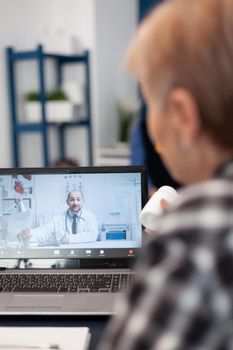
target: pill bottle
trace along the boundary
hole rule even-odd
[[[140,214],[140,220],[144,227],[150,230],[156,231],[157,220],[159,216],[163,213],[163,210],[161,206],[161,200],[164,199],[168,204],[173,202],[176,198],[177,200],[178,195],[177,191],[173,188],[169,186],[162,186],[155,192],[146,204],[142,210]]]

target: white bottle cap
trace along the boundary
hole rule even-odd
[[[178,196],[178,194],[175,189],[169,186],[162,186],[160,189],[155,192],[146,204],[142,210],[140,214],[140,220],[144,227],[149,229],[153,231],[156,231],[157,222],[158,216],[160,216],[163,212],[160,202],[163,198],[166,202],[170,203],[174,201]]]

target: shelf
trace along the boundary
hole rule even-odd
[[[70,63],[71,62],[80,63],[84,63],[88,58],[88,52],[87,50],[82,53],[84,54],[74,55],[67,55],[52,53],[44,53],[41,45],[39,45],[37,50],[27,51],[21,51],[23,52],[18,51],[16,52],[11,48],[6,49],[8,50],[9,59],[13,61],[18,60],[27,60],[36,59],[42,55],[45,58],[57,59],[61,61]]]
[[[44,125],[44,123],[32,123],[26,122],[28,123],[22,123],[22,122],[17,124],[17,129],[15,129],[19,132],[39,132],[43,129]],[[46,126],[63,127],[83,126],[88,126],[89,124],[89,120],[84,119],[82,120],[73,121],[65,122],[45,122]]]
[[[100,166],[121,166],[130,165],[130,149],[128,145],[121,145],[119,146],[107,148],[101,148],[95,152],[95,165]]]
[[[36,132],[41,134],[43,141],[42,143],[43,151],[44,166],[50,166],[47,128],[56,127],[58,130],[60,150],[60,158],[66,158],[65,139],[65,129],[71,127],[83,127],[87,128],[87,144],[89,161],[89,165],[93,165],[92,144],[91,102],[90,91],[89,55],[89,51],[85,51],[81,54],[77,55],[68,55],[53,53],[48,53],[43,51],[43,48],[40,44],[35,50],[23,51],[15,51],[12,47],[7,48],[8,79],[9,85],[9,102],[11,115],[12,129],[13,158],[15,167],[20,167],[19,137],[21,133],[28,132]],[[45,105],[46,103],[45,71],[44,66],[46,63],[46,59],[53,59],[56,66],[56,84],[58,89],[61,85],[62,81],[62,71],[63,65],[73,63],[82,65],[85,73],[85,90],[84,94],[86,115],[82,118],[64,122],[48,122],[47,118]],[[40,123],[24,122],[20,121],[17,112],[16,85],[15,62],[25,60],[36,60],[38,64],[39,88],[42,115]]]

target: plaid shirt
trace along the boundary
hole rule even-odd
[[[108,326],[104,337],[99,347],[100,350],[142,350],[146,349],[161,350],[233,350],[233,161],[230,162],[211,180],[190,186],[181,191],[182,196],[161,218],[158,224],[158,236],[150,240],[143,250],[143,254],[137,267],[137,275],[135,284],[128,294],[121,297],[116,305],[117,315],[113,317]]]

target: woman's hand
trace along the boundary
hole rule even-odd
[[[164,199],[161,199],[160,202],[160,206],[163,212],[165,212],[167,207],[169,206],[169,202]],[[156,235],[156,231],[154,231],[146,228],[145,227],[144,232],[147,234],[151,236],[152,236]]]

